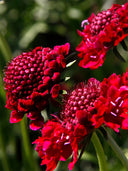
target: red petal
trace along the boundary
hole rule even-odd
[[[52,88],[50,93],[52,94],[52,98],[56,98],[58,96],[60,88],[60,85],[59,84],[55,84]]]
[[[36,120],[31,121],[30,125],[30,129],[34,131],[38,130],[39,129],[43,126],[44,120],[45,119],[41,118]]]
[[[70,44],[68,43],[64,44],[66,45],[56,46],[55,45],[54,50],[56,50],[58,54],[67,55],[69,52]]]
[[[64,143],[64,145],[61,151],[61,154],[60,161],[65,161],[69,158],[72,153],[72,149],[70,143],[66,145]]]
[[[22,119],[24,115],[23,113],[15,111],[13,111],[11,112],[10,123],[16,123],[22,120]]]
[[[54,81],[58,81],[60,78],[60,73],[58,72],[54,72],[54,73],[52,77],[53,82]]]

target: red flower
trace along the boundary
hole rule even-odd
[[[82,143],[85,138],[86,137],[91,134],[94,129],[94,126],[91,124],[93,124],[91,120],[92,116],[97,113],[95,106],[95,103],[99,97],[100,93],[100,82],[97,80],[93,78],[90,78],[87,83],[87,84],[83,82],[78,84],[73,91],[72,91],[65,96],[64,100],[64,104],[60,113],[60,116],[59,116],[63,126],[68,130],[69,130],[70,134],[69,137],[73,151],[73,160],[69,165],[69,169],[72,170],[77,160],[78,151],[78,147],[81,143],[81,148],[83,147]]]
[[[78,34],[83,37],[83,39],[81,43],[76,47],[76,50],[80,52],[78,56],[83,59],[80,61],[79,66],[86,68],[95,69],[102,65],[104,61],[106,56],[106,52],[111,48],[118,45],[118,43],[122,41],[128,34],[128,3],[126,3],[123,5],[114,4],[111,8],[106,11],[103,11],[97,14],[98,15],[93,14],[87,19],[89,20],[84,20],[82,23],[82,27],[86,22],[87,24],[84,28],[83,32],[78,31]]]
[[[64,161],[68,158],[69,158],[72,153],[72,150],[71,145],[69,139],[69,133],[67,129],[63,127],[62,126],[59,122],[52,121],[48,121],[44,126],[42,129],[42,136],[35,140],[35,141],[32,143],[37,145],[35,149],[39,154],[39,155],[42,160],[41,166],[42,165],[46,164],[47,166],[47,171],[53,171],[57,165],[58,161]]]
[[[65,103],[63,107],[65,109],[61,112],[60,117],[61,119],[62,117],[63,123],[65,125],[67,129],[73,129],[74,131],[74,127],[79,124],[84,126],[86,129],[86,134],[92,130],[93,128],[91,120],[92,116],[97,113],[96,111],[95,104],[97,101],[100,95],[100,82],[97,80],[93,78],[90,78],[86,84],[83,82],[78,84],[74,90],[69,94],[67,96],[65,100]]]
[[[34,51],[29,52],[25,52],[18,56],[13,59],[8,65],[8,66],[5,71],[5,75],[4,80],[5,84],[5,88],[7,92],[7,102],[6,107],[12,111],[10,119],[10,122],[13,123],[19,122],[23,117],[25,113],[27,113],[27,117],[32,120],[31,125],[30,123],[30,128],[34,130],[38,129],[42,126],[43,122],[43,118],[41,115],[41,110],[42,110],[47,106],[49,97],[55,98],[58,96],[60,87],[59,83],[60,79],[60,73],[62,72],[66,65],[64,56],[67,55],[69,51],[69,45],[67,42],[65,45],[59,46],[55,46],[53,50],[47,47],[48,48],[38,47],[33,50]]]
[[[95,103],[99,97],[100,93],[100,82],[93,78],[92,78],[88,80],[87,84],[83,83],[78,84],[74,90],[67,95],[64,100],[64,105],[61,112],[59,116],[55,116],[55,117],[57,121],[53,120],[46,123],[42,129],[42,137],[40,137],[34,142],[37,146],[36,147],[36,151],[38,151],[39,155],[40,156],[42,160],[42,164],[46,164],[47,166],[47,171],[52,171],[60,160],[66,160],[72,153],[72,160],[69,164],[69,170],[72,170],[77,160],[78,152],[78,148],[82,148],[83,146],[83,142],[85,138],[86,137],[91,134],[94,128],[93,124],[91,120],[92,116],[97,112],[95,107]]]
[[[126,80],[127,78],[127,74],[128,74],[127,72],[123,74],[123,78],[119,75],[113,74],[107,79],[105,78],[101,84],[101,93],[97,103],[96,106],[98,106],[97,109],[97,115],[93,115],[93,119],[92,119],[94,123],[97,123],[98,120],[100,119],[104,120],[105,125],[111,128],[117,132],[119,132],[118,128],[127,129],[128,129],[128,85]],[[95,127],[97,127],[96,124],[95,125]]]

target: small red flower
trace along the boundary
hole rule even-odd
[[[82,142],[85,138],[86,137],[91,134],[94,129],[95,129],[92,120],[92,116],[96,114],[97,114],[97,110],[95,106],[95,104],[97,101],[100,95],[100,81],[99,81],[94,78],[90,78],[87,83],[81,82],[83,83],[79,83],[73,91],[68,94],[67,93],[67,97],[65,97],[63,109],[61,113],[60,112],[60,117],[63,125],[70,131],[68,132],[72,132],[71,137],[70,135],[72,150],[73,148],[73,160],[69,165],[70,170],[72,170],[77,160],[78,151],[78,147],[80,143],[82,149]],[[98,119],[99,127],[103,124],[103,121],[99,120]]]
[[[122,41],[128,34],[128,2],[123,5],[114,4],[111,8],[106,11],[103,11],[97,14],[98,15],[93,14],[87,19],[89,20],[84,20],[82,23],[82,27],[86,22],[87,24],[84,28],[83,32],[79,31],[78,32],[79,35],[83,37],[83,39],[81,43],[76,47],[76,50],[81,53],[79,53],[78,57],[82,58],[82,59],[79,64],[80,67],[86,68],[95,69],[102,65],[104,61],[106,56],[106,52],[111,48],[118,45],[118,43]]]
[[[97,101],[100,95],[100,81],[99,81],[94,78],[90,78],[86,84],[83,82],[78,84],[74,90],[66,96],[65,103],[63,107],[65,109],[61,112],[60,116],[62,119],[64,124],[67,129],[73,129],[74,131],[74,127],[79,124],[84,126],[86,129],[86,134],[92,130],[93,128],[91,120],[92,116],[97,113],[95,106],[95,104]]]
[[[60,79],[60,75],[66,65],[64,56],[67,55],[69,51],[69,43],[64,44],[66,45],[59,46],[55,46],[53,49],[40,47],[35,48],[33,51],[29,52],[25,52],[20,55],[16,57],[10,62],[5,70],[5,75],[4,80],[5,84],[5,88],[7,92],[7,100],[6,107],[12,111],[10,119],[10,122],[13,123],[19,122],[23,117],[25,113],[27,113],[27,117],[32,120],[31,125],[30,123],[30,128],[34,130],[38,129],[42,126],[43,122],[43,118],[41,115],[41,110],[42,110],[47,106],[49,97],[55,98],[58,96],[60,87],[59,83]]]
[[[100,93],[100,82],[93,78],[92,78],[88,80],[87,84],[83,83],[78,84],[74,90],[67,95],[64,100],[65,101],[59,116],[55,116],[56,120],[48,121],[44,126],[42,129],[42,136],[35,140],[34,142],[37,146],[36,147],[36,151],[38,151],[39,155],[40,156],[42,160],[42,164],[46,164],[47,166],[47,171],[52,171],[56,166],[58,162],[58,161],[63,160],[63,161],[69,158],[69,157],[72,153],[72,160],[69,164],[69,170],[72,170],[74,166],[77,161],[78,152],[78,148],[82,148],[83,146],[83,142],[85,138],[86,137],[91,134],[94,128],[93,124],[91,120],[93,114],[96,114],[95,102],[98,100]]]
[[[106,126],[110,127],[111,128],[117,132],[119,132],[118,128],[127,129],[128,129],[128,92],[127,75],[128,74],[127,72],[123,74],[123,78],[119,75],[113,74],[107,79],[105,78],[101,84],[101,93],[97,103],[96,106],[98,106],[97,109],[97,115],[93,115],[94,123],[97,123],[97,122],[99,119],[103,119]],[[96,124],[95,125],[95,127],[97,127]]]
[[[77,160],[78,150],[78,144],[84,140],[86,136],[87,136],[93,131],[94,127],[92,124],[93,124],[91,120],[92,116],[97,113],[95,106],[95,104],[99,97],[100,93],[100,82],[97,80],[93,78],[90,78],[87,83],[85,83],[83,82],[78,84],[73,91],[68,94],[67,93],[67,97],[65,97],[63,109],[60,114],[60,116],[62,123],[72,134],[71,139],[73,143],[72,148],[74,149],[73,152],[74,153],[73,160],[70,164],[69,167],[72,169],[74,165]]]
[[[42,165],[47,165],[47,171],[53,171],[56,167],[58,162],[60,161],[64,161],[68,158],[69,158],[72,153],[72,150],[69,138],[69,133],[67,129],[62,126],[59,122],[55,122],[54,120],[47,122],[42,129],[42,136],[37,139],[32,143],[37,145],[36,146],[35,150],[39,153],[39,155],[42,160],[41,166]]]

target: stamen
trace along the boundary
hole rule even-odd
[[[119,106],[120,107],[121,107],[124,101],[122,100]]]
[[[96,59],[96,56],[92,56],[91,54],[90,58]]]
[[[62,140],[64,136],[64,135],[62,132],[61,139]]]
[[[118,97],[115,101],[116,102],[118,102],[121,98],[122,97]]]
[[[83,25],[88,24],[89,24],[88,20],[83,20],[81,24],[81,27],[86,27]]]
[[[118,115],[113,112],[110,112],[113,116],[117,116]]]
[[[56,120],[62,124],[62,122],[57,115],[54,115],[58,113],[57,112],[54,114],[51,114]]]
[[[88,46],[88,41],[91,45],[92,43],[89,38],[87,38],[87,42],[86,42]]]
[[[110,103],[114,106],[116,106],[116,104],[115,103],[111,101]]]
[[[65,142],[64,145],[66,145],[70,144],[70,142]]]
[[[119,109],[116,109],[116,113],[119,113]]]
[[[56,143],[60,142],[59,141],[59,140],[60,139],[56,140]]]
[[[68,136],[67,134],[66,139],[69,139],[69,135]]]

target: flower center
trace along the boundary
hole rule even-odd
[[[114,13],[109,9],[110,10],[104,11],[103,11],[97,14],[92,20],[90,24],[90,30],[92,35],[96,35],[105,28],[105,26],[109,25],[110,23],[110,22],[114,21],[114,22],[118,23],[118,14]]]
[[[43,92],[51,87],[52,87],[54,80],[57,81],[58,77],[59,79],[60,74],[59,72],[61,68],[60,67],[57,63],[56,58],[57,54],[54,53],[50,55],[50,50],[52,49],[46,48],[38,47],[38,49],[31,52],[26,52],[14,58],[10,64],[9,65],[7,70],[6,71],[6,76],[4,79],[4,80],[6,84],[6,90],[8,90],[12,95],[14,99],[14,96],[17,100],[17,98],[30,99],[33,92]],[[50,56],[45,56],[45,52],[46,50],[49,55]]]
[[[9,84],[10,82],[10,90],[12,91],[13,95],[17,96],[19,98],[29,98],[33,90],[37,90],[38,86],[42,81],[42,77],[44,76],[43,72],[43,68],[44,64],[40,62],[42,62],[42,52],[38,50],[38,54],[34,56],[34,54],[30,52],[28,53],[24,53],[21,55],[13,59],[13,60],[8,67],[8,69],[6,72],[6,84]]]
[[[96,111],[95,110],[94,104],[99,96],[100,94],[100,82],[93,78],[89,80],[87,84],[83,84],[85,83],[78,84],[77,88],[72,91],[69,97],[66,102],[66,105],[64,107],[64,111],[61,112],[61,117],[64,121],[69,122],[73,124],[77,124],[78,122],[82,123],[81,119],[83,118],[86,122],[87,120],[89,121],[92,116]],[[79,115],[78,111],[84,111]],[[84,115],[82,114],[83,112],[84,114]]]

